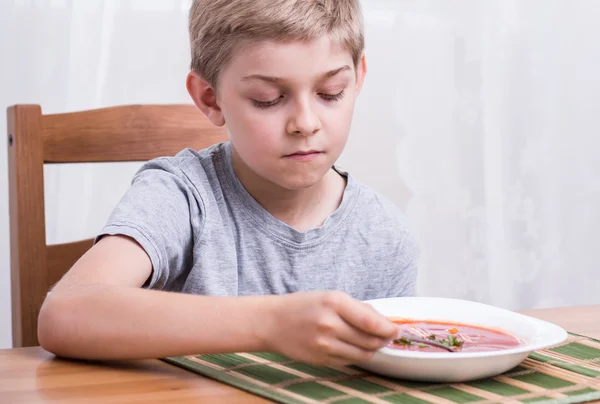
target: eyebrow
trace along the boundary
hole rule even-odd
[[[242,80],[246,81],[256,79],[268,82],[274,83],[278,83],[285,80],[281,77],[267,76],[258,74],[254,74],[244,77]],[[320,76],[321,79],[329,78],[334,76],[341,72],[351,70],[350,65],[345,65],[341,67],[330,71],[325,73]]]

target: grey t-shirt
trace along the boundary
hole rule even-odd
[[[246,190],[236,176],[231,164],[231,144],[225,142],[200,151],[184,150],[175,156],[156,159],[145,164],[134,177],[131,186],[113,212],[99,236],[120,234],[132,237],[144,248],[152,262],[153,274],[144,287],[179,292],[220,296],[279,294],[312,290],[342,290],[359,300],[412,295],[415,291],[418,250],[414,238],[407,227],[406,218],[396,206],[357,181],[349,174],[338,171],[346,177],[347,183],[341,204],[320,227],[303,232],[299,232],[269,214]]]

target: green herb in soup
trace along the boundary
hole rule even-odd
[[[493,351],[514,348],[523,345],[523,341],[510,334],[497,330],[472,325],[444,322],[425,321],[405,319],[389,318],[393,322],[398,324],[402,335],[406,336],[393,341],[389,346],[393,348],[408,350],[432,352],[447,352],[443,347],[438,347],[419,342],[411,341],[410,335],[417,339],[434,341],[459,352],[476,352]]]

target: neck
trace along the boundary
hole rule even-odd
[[[331,168],[324,177],[313,186],[297,190],[292,190],[281,187],[259,176],[247,167],[232,147],[232,164],[237,177],[245,188],[258,203],[274,217],[300,232],[321,226],[330,214],[334,212],[340,205],[345,187],[345,179]]]

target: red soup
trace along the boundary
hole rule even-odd
[[[419,338],[438,342],[451,347],[456,351],[463,352],[475,352],[492,351],[508,349],[523,345],[524,341],[502,331],[466,324],[405,319],[390,318],[391,321],[399,325],[403,335],[413,336]],[[391,343],[389,347],[398,349],[429,352],[447,352],[442,348],[411,341],[406,338],[401,338]]]

